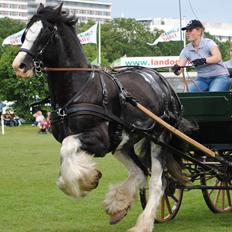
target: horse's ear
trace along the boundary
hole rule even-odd
[[[55,10],[57,14],[61,14],[62,10],[63,2],[62,3],[54,8],[54,10]]]
[[[37,10],[37,14],[38,13],[44,8],[44,6],[41,2]]]

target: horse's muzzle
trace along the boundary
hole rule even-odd
[[[24,78],[29,78],[33,76],[33,64],[30,64],[32,65],[25,63],[27,62],[24,62],[25,57],[25,53],[23,52],[19,52],[17,56],[15,58],[12,64],[12,66],[16,74],[16,76],[18,76]]]

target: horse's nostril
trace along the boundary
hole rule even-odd
[[[26,68],[26,64],[25,63],[21,63],[19,67],[21,69],[25,69]]]

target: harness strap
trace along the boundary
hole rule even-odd
[[[108,102],[108,92],[105,81],[104,82],[104,78],[101,71],[99,74],[99,75],[101,83],[102,89],[103,100],[103,104],[104,108],[107,108]]]
[[[108,121],[116,122],[121,125],[128,129],[132,132],[136,130],[138,132],[149,134],[148,132],[153,129],[154,125],[154,124],[149,128],[139,128],[139,127],[134,125],[134,124],[129,123],[122,120],[106,109],[101,106],[92,104],[81,103],[70,107],[66,112],[68,117],[69,116],[73,115],[77,116],[88,115],[92,115]],[[149,171],[147,169],[137,156],[133,153],[130,153],[131,158],[132,158],[136,165],[138,165],[147,177],[149,175]]]
[[[79,101],[77,100],[81,97],[81,93],[82,94],[84,90],[92,79],[95,77],[95,72],[91,72],[91,73],[87,81],[86,82],[79,91],[70,98],[69,101],[61,108],[57,110],[60,112],[64,111],[66,113],[68,106],[71,105],[72,102],[75,101]]]
[[[142,133],[151,131],[154,127],[155,124],[153,122],[152,126],[151,126],[147,128],[141,127],[131,123],[125,121],[121,119],[108,110],[101,106],[93,104],[85,103],[80,103],[71,106],[66,110],[66,114],[67,116],[71,116],[73,114],[81,116],[82,115],[89,115],[96,116],[102,119],[104,119],[108,121],[115,122],[123,126],[132,132],[136,131]]]
[[[20,48],[18,52],[24,52],[31,56],[33,59],[35,56],[36,55],[29,50],[25,48]]]
[[[131,131],[134,131],[135,127],[135,126],[122,120],[118,117],[109,111],[105,108],[101,106],[87,103],[82,103],[73,105],[71,105],[66,111],[67,116],[69,116],[73,114],[81,116],[82,115],[91,115],[99,117],[99,118],[118,123]]]

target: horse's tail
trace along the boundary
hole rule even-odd
[[[161,153],[161,158],[164,162],[165,166],[166,164],[168,174],[175,180],[182,184],[186,184],[188,181],[188,176],[183,171],[183,164],[182,157],[174,151],[176,150],[182,152],[186,152],[188,148],[188,144],[179,138],[175,136],[171,136],[173,137],[169,143],[170,146],[174,148],[175,149],[167,148],[166,149],[162,155]],[[150,139],[145,139],[142,144],[141,148],[140,155],[139,155],[142,162],[146,167],[151,167],[151,143]],[[197,129],[197,126],[185,119],[181,119],[178,129],[184,133],[189,134],[193,131]],[[164,147],[165,149],[165,144]]]
[[[188,178],[187,174],[183,172],[183,160],[180,153],[177,152],[179,151],[183,153],[184,153],[188,150],[189,146],[185,141],[181,139],[176,136],[172,136],[172,139],[170,144],[171,146],[172,147],[176,149],[176,153],[175,150],[169,151],[167,155],[166,163],[169,174],[176,180],[182,184],[186,184],[188,182]],[[187,120],[183,118],[182,118],[177,129],[184,133],[189,135],[190,134],[194,131],[198,129],[198,125]]]

